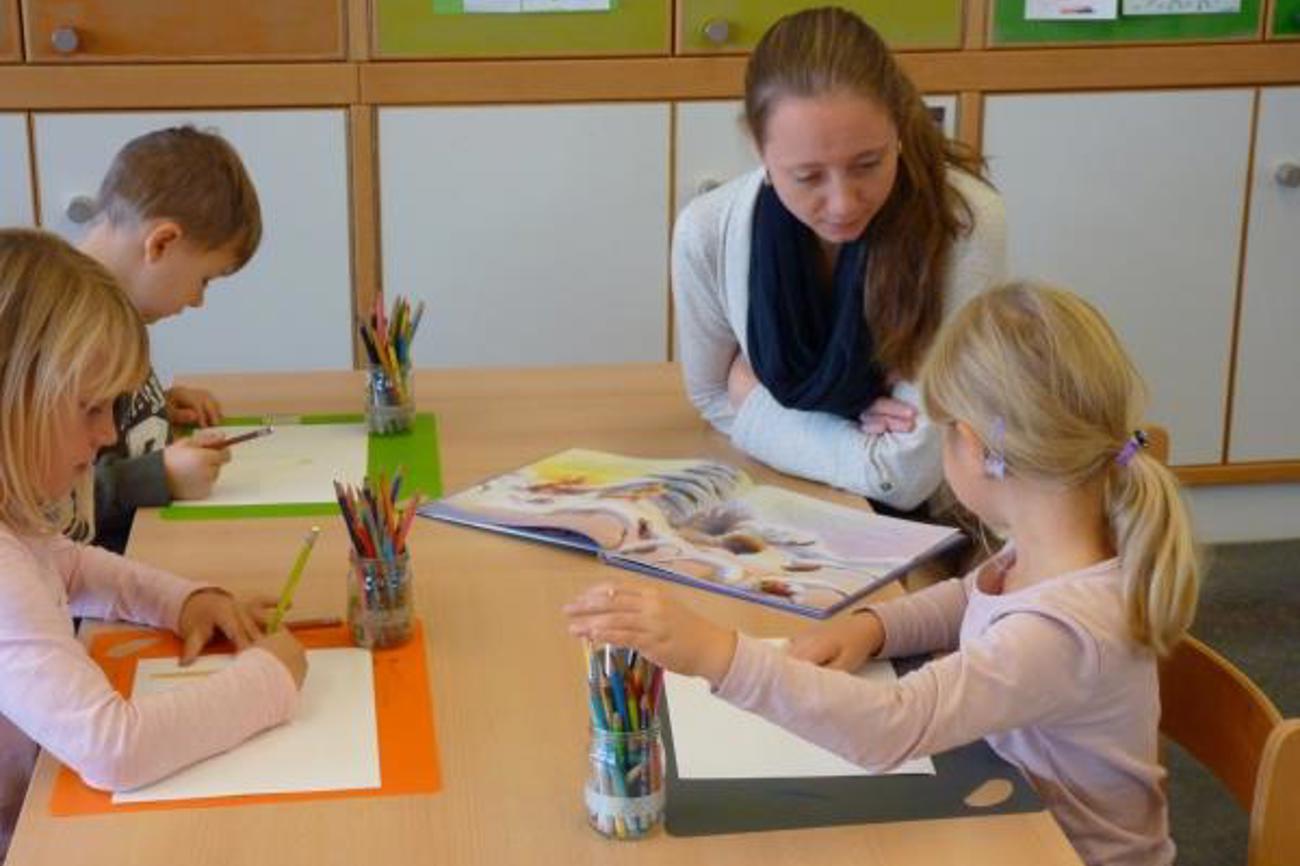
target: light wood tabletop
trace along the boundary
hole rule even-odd
[[[983,866],[1079,866],[1079,859],[1048,812],[689,838],[656,834],[637,842],[608,842],[588,828],[581,795],[587,765],[585,688],[580,645],[566,635],[560,605],[598,579],[647,580],[581,554],[433,521],[418,520],[411,543],[417,610],[424,627],[443,785],[435,795],[358,798],[57,818],[48,813],[56,762],[42,754],[9,853],[8,866],[60,866],[73,862],[206,866],[357,863],[396,864],[763,864]],[[683,394],[678,369],[670,364],[611,367],[420,371],[415,384],[419,410],[437,413],[444,488],[448,493],[568,447],[584,447],[641,456],[722,458],[770,481],[776,475],[739,454],[698,416]],[[347,544],[342,521],[320,517],[164,522],[155,511],[139,513],[129,554],[193,578],[248,592],[276,593],[307,527],[318,522],[324,530],[300,586],[295,615],[343,614]],[[212,388],[229,414],[360,411],[363,380],[357,372],[187,377],[184,383]],[[707,615],[761,636],[789,635],[809,626],[810,620],[722,596],[665,583],[663,587]],[[861,499],[781,476],[781,485],[861,507]]]

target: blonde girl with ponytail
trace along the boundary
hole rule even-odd
[[[1199,569],[1187,514],[1173,476],[1144,449],[1142,381],[1110,327],[1093,307],[1067,291],[1025,282],[996,288],[971,300],[943,328],[920,371],[926,414],[942,428],[944,476],[958,499],[1007,542],[971,574],[896,600],[864,607],[794,638],[787,653],[706,620],[649,587],[600,585],[567,607],[571,633],[635,648],[669,669],[708,678],[718,695],[870,769],[881,769],[983,738],[1033,783],[1086,864],[1093,866],[1166,866],[1175,862],[1157,753],[1160,708],[1156,660],[1183,637],[1195,613]],[[890,686],[844,676],[868,660],[938,652],[937,658]]]
[[[147,784],[290,718],[307,667],[302,647],[285,629],[265,637],[256,623],[260,612],[216,588],[203,586],[77,541],[94,525],[90,487],[96,452],[117,440],[112,408],[116,397],[139,386],[148,372],[148,340],[140,316],[108,271],[52,234],[26,229],[0,229],[0,672],[0,862],[4,857],[39,745],[49,750],[93,787],[120,790]],[[218,630],[242,650],[225,670],[170,693],[134,700],[120,696],[74,634],[73,616],[128,620],[175,631],[183,640],[182,664],[191,661]]]

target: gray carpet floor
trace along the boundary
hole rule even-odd
[[[1300,539],[1291,541],[1215,546],[1206,551],[1208,567],[1193,633],[1239,666],[1276,704],[1285,717],[1300,716]],[[1213,776],[1174,745],[1168,749],[1171,831],[1179,848],[1178,866],[1241,866],[1246,860],[1247,817]]]

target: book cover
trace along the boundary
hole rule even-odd
[[[618,566],[820,618],[827,617],[961,538],[957,529],[880,516],[867,510],[844,507],[773,486],[756,485],[744,472],[722,463],[700,459],[646,459],[573,448],[421,507],[423,516],[589,551]]]

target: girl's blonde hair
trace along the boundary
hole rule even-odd
[[[98,402],[138,388],[149,370],[148,337],[139,315],[106,268],[52,234],[30,229],[0,229],[0,520],[14,532],[30,534],[64,531],[83,539],[93,530],[93,472],[86,472],[70,500],[51,502],[39,487],[58,457],[54,450],[59,427],[80,411],[79,401]]]
[[[943,329],[925,363],[921,378],[926,411],[937,424],[961,420],[971,427],[990,450],[1002,454],[1008,474],[1073,486],[1100,481],[1106,510],[1123,573],[1129,630],[1135,640],[1163,654],[1181,639],[1193,619],[1198,595],[1199,563],[1187,512],[1172,472],[1140,447],[1124,465],[1117,459],[1142,421],[1146,393],[1144,384],[1111,328],[1093,306],[1069,292],[1039,284],[1015,283],[986,292],[967,303]]]

